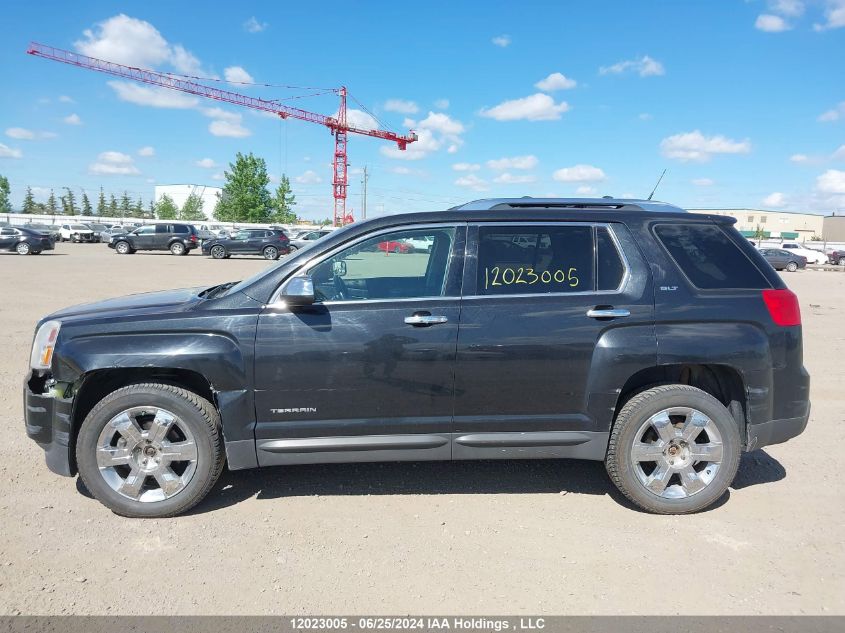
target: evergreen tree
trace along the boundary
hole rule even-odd
[[[132,212],[132,217],[139,218],[144,218],[144,211],[142,199],[140,196],[136,202],[133,207]]]
[[[22,212],[28,214],[33,214],[38,212],[38,208],[34,199],[31,187],[27,186],[26,193],[23,203]]]
[[[180,210],[169,195],[165,194],[156,202],[155,209],[156,215],[158,219],[176,219]]]
[[[238,152],[234,163],[230,164],[231,171],[224,172],[226,180],[222,197],[215,208],[215,218],[221,221],[232,222],[250,222],[261,223],[270,221],[273,215],[273,201],[267,188],[269,180],[264,159],[256,157],[251,153],[244,155]]]
[[[81,201],[81,214],[89,216],[93,214],[93,209],[86,192],[83,190]]]
[[[49,197],[47,203],[47,208],[50,214],[56,214],[58,211],[58,207],[54,192],[51,188]]]
[[[97,210],[97,215],[107,217],[108,213],[105,196],[102,186],[101,185],[98,199]]]
[[[131,200],[129,196],[127,191],[125,191],[121,197],[119,209],[121,217],[131,217],[132,205]]]
[[[4,176],[0,175],[0,213],[11,213],[12,209],[10,201],[10,193],[11,191],[8,179]]]
[[[206,217],[203,211],[204,201],[199,195],[192,193],[188,197],[182,207],[179,217],[180,220],[193,221],[205,220]]]
[[[64,187],[66,194],[60,197],[63,209],[63,213],[66,215],[73,216],[78,215],[78,209],[76,205],[76,199],[72,189],[68,187]]]
[[[150,200],[148,208],[145,214],[146,219],[151,219],[155,218],[155,206],[153,200]]]
[[[296,204],[295,195],[293,194],[289,179],[287,175],[283,174],[277,187],[273,201],[273,214],[271,219],[275,222],[288,224],[295,223],[297,218],[293,208]]]
[[[108,217],[114,218],[119,217],[119,210],[117,201],[114,194],[110,194],[110,199],[108,207]]]

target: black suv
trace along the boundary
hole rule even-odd
[[[174,255],[186,255],[193,249],[200,247],[200,241],[195,225],[181,223],[162,223],[141,226],[131,232],[112,235],[107,246],[113,249],[119,254],[130,254],[140,250],[155,250],[164,251],[168,250]]]
[[[290,241],[283,229],[246,229],[237,231],[231,238],[212,238],[202,242],[202,253],[216,259],[228,258],[232,255],[248,254],[261,255],[270,260],[278,259],[282,255],[290,254]]]
[[[723,495],[735,476],[741,452],[788,440],[804,431],[809,415],[809,377],[802,365],[802,328],[797,298],[727,217],[690,214],[666,204],[647,201],[521,198],[477,201],[447,211],[389,216],[350,225],[252,278],[209,288],[145,294],[62,310],[38,322],[25,389],[27,434],[45,449],[48,467],[62,475],[79,473],[88,491],[116,513],[136,517],[164,517],[185,511],[207,495],[226,462],[231,470],[274,465],[373,461],[529,458],[574,458],[604,461],[611,480],[636,505],[656,513],[689,513],[707,507]],[[397,256],[379,249],[379,243],[429,241],[431,249]]]

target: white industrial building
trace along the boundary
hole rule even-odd
[[[810,240],[814,237],[819,238],[823,236],[824,216],[819,214],[742,208],[689,208],[688,212],[731,216],[737,220],[736,227],[745,237],[752,237],[760,231],[765,238],[777,238],[804,241]]]
[[[207,218],[211,219],[215,207],[222,193],[222,188],[195,184],[171,184],[167,185],[155,185],[155,201],[156,203],[165,195],[169,196],[180,209],[181,209],[188,197],[193,194],[198,195],[203,201],[203,211]]]

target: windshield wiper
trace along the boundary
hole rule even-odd
[[[234,281],[214,286],[209,288],[199,293],[199,296],[206,299],[221,296],[232,287],[239,283],[238,281]]]

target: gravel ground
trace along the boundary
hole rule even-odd
[[[45,467],[42,451],[24,435],[21,390],[35,319],[62,306],[141,291],[216,283],[244,277],[269,264],[258,258],[211,261],[196,254],[180,258],[162,254],[116,255],[103,245],[59,244],[55,253],[32,257],[0,255],[0,343],[6,352],[0,378],[0,614],[194,614],[405,613],[434,614],[845,614],[845,495],[838,474],[845,431],[845,391],[843,387],[845,274],[809,271],[785,275],[799,296],[805,325],[805,362],[812,376],[813,413],[807,431],[794,441],[745,455],[730,494],[717,507],[694,516],[652,516],[634,510],[614,491],[600,463],[565,461],[372,464],[303,466],[224,474],[211,496],[189,515],[169,520],[127,520],[112,514],[89,496],[75,480],[54,475]]]

